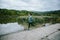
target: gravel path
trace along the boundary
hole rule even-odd
[[[60,24],[53,24],[54,25],[46,26],[47,27],[37,28],[37,29],[33,29],[33,30],[26,30],[27,31],[17,32],[17,33],[9,34],[9,35],[5,35],[5,36],[0,37],[0,40],[48,40],[51,39],[53,36],[51,36],[53,33],[55,36],[57,33],[60,33],[57,29],[60,29]],[[54,34],[56,32],[57,32],[56,34]],[[60,40],[59,38],[58,40]],[[59,35],[60,35],[60,34]],[[48,36],[48,37],[47,36]],[[60,37],[60,36],[59,37]],[[46,38],[45,38],[46,37]],[[47,39],[48,38],[48,39]]]

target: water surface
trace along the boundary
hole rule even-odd
[[[13,32],[15,32],[20,30],[24,30],[24,27],[23,26],[18,24],[19,23],[9,23],[5,24],[0,24],[0,35],[7,34]]]

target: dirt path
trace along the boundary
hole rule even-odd
[[[60,29],[60,24],[55,24],[48,26],[40,28],[39,28],[32,30],[28,30],[24,31],[11,34],[7,35],[1,37],[0,40],[41,40],[41,38],[43,38],[47,36],[47,35],[51,35],[51,33],[57,32],[57,29]]]

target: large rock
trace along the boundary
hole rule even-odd
[[[12,34],[6,35],[1,37],[0,40],[60,40],[60,31],[57,30],[60,29],[60,24],[55,24],[48,26],[44,27],[31,30],[30,30],[19,32]],[[54,35],[55,35],[55,36],[54,37]]]

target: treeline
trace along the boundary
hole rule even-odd
[[[21,10],[12,10],[4,9],[0,9],[0,17],[2,15],[6,15],[13,16],[11,15],[23,16],[27,16],[29,14],[27,13],[32,13],[32,15],[37,16],[60,16],[60,10],[53,11],[49,11],[43,12],[33,11]]]
[[[51,18],[47,17],[41,18],[43,19],[39,18],[33,18],[35,19],[34,23],[50,23],[48,22],[56,23],[60,23],[60,10],[52,11],[40,12],[36,11],[32,11],[20,10],[12,10],[4,9],[0,9],[0,23],[6,23],[15,22],[22,23],[26,22],[26,24],[28,20],[25,18],[19,18],[17,17],[23,16],[27,16],[29,14],[27,13],[32,13],[33,16],[53,16]]]

